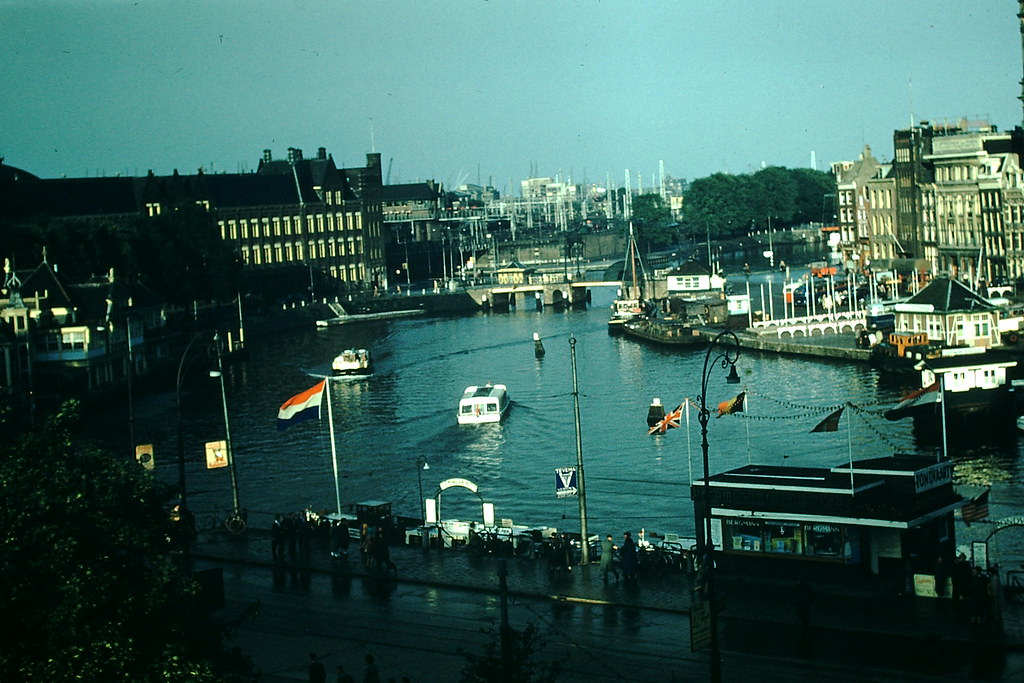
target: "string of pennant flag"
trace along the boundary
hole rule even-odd
[[[734,415],[741,419],[770,422],[798,420],[825,415],[809,432],[838,432],[839,423],[845,408],[850,407],[862,418],[868,415],[877,416],[876,411],[865,410],[863,406],[848,402],[826,406],[810,406],[782,400],[770,399],[774,403],[790,408],[790,412],[783,414],[759,415],[746,412],[748,391],[743,391],[734,398],[722,402],[717,405],[717,416]],[[649,428],[648,434],[664,433],[669,429],[680,428],[683,411],[691,407],[700,410],[700,402],[686,397],[677,408],[667,413],[665,417]],[[878,438],[894,449],[897,446],[865,418],[864,422]],[[791,412],[795,408],[801,412]]]

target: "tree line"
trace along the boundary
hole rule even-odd
[[[717,173],[693,181],[684,194],[680,220],[676,222],[662,196],[655,193],[639,195],[633,199],[632,221],[641,251],[670,247],[688,240],[697,241],[730,239],[744,236],[753,231],[769,229],[769,220],[772,228],[782,228],[816,222],[827,222],[832,218],[835,199],[835,181],[831,174],[809,169],[789,169],[781,167],[768,167],[752,174],[736,175]]]
[[[220,237],[217,227],[209,213],[198,207],[184,207],[153,217],[134,217],[124,220],[41,216],[29,220],[0,222],[0,229],[4,237],[3,254],[19,270],[33,268],[44,259],[59,266],[59,272],[73,282],[86,282],[113,269],[116,277],[123,282],[142,285],[170,303],[185,306],[194,301],[224,300],[235,297],[240,283],[241,264],[232,247]]]

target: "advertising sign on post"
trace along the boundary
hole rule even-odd
[[[227,448],[226,441],[220,440],[221,441],[208,442],[205,444],[206,460],[208,469],[222,468],[228,466],[227,457]]]
[[[563,468],[556,468],[556,497],[560,498],[578,496],[577,474],[576,467],[565,467]]]
[[[151,444],[136,445],[135,452],[137,462],[147,470],[153,470],[155,465],[153,445]]]

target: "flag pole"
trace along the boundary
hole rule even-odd
[[[947,429],[946,414],[944,402],[944,373],[939,376],[939,407],[941,414],[942,436],[942,446],[941,459],[947,459]],[[938,462],[941,455],[937,454],[936,458]]]
[[[690,410],[689,412],[690,402],[688,397],[684,399],[683,405],[686,414],[687,434],[687,452],[688,460],[689,482],[692,487],[693,481],[691,445],[690,440]]]
[[[848,420],[848,453],[850,474],[851,496],[855,495],[854,478],[853,456],[852,447],[852,425],[853,421],[852,414]],[[846,405],[850,405],[848,401]]]
[[[335,486],[337,512],[340,516],[342,512],[340,497],[340,491],[338,465],[333,418],[332,402],[330,393],[328,389],[330,378],[325,378],[324,383],[324,390],[327,402],[329,419],[329,429],[331,444],[333,469]]]

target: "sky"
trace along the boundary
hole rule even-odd
[[[292,146],[309,157],[324,146],[340,167],[364,166],[367,152],[380,152],[387,183],[405,183],[433,179],[451,188],[463,183],[491,184],[504,192],[532,176],[623,187],[628,169],[633,190],[653,187],[662,161],[669,176],[693,180],[716,172],[749,173],[768,165],[828,169],[832,161],[856,159],[866,143],[880,160],[892,159],[892,131],[923,120],[985,119],[1006,131],[1020,124],[1021,39],[1014,0],[863,0],[859,2],[696,0],[436,0],[0,0],[0,153],[6,163],[44,177],[186,173],[254,171],[265,148],[281,159]]]

